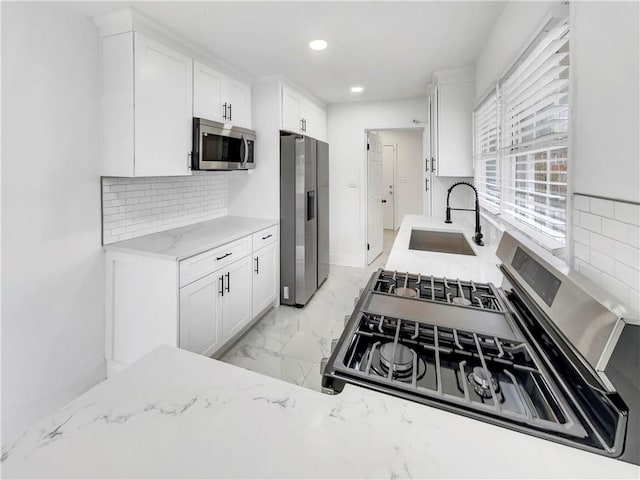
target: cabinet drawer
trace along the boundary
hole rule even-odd
[[[224,267],[237,260],[251,253],[251,237],[248,236],[208,251],[180,262],[180,288],[217,270]]]
[[[278,235],[279,229],[277,224],[273,226],[268,228],[260,231],[253,234],[253,251],[257,250],[273,243],[278,240]]]

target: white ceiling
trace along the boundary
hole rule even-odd
[[[182,37],[256,79],[267,76],[283,75],[328,104],[356,100],[385,100],[424,95],[434,70],[474,64],[504,7],[504,2],[473,1],[467,2],[240,2],[153,2],[78,2],[73,7],[89,15],[104,13],[130,5]],[[317,52],[308,49],[308,41],[318,38],[328,40],[329,46],[325,51]],[[350,94],[349,87],[356,84],[364,86],[364,94]]]

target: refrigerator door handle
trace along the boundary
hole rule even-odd
[[[307,216],[306,220],[309,221],[314,219],[316,214],[315,211],[315,192],[316,191],[312,190],[307,192],[306,198],[307,204],[306,213],[307,211]]]

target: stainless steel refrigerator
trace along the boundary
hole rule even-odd
[[[280,298],[281,304],[304,306],[329,275],[329,189],[328,144],[309,137],[282,132],[280,139],[280,226],[281,230],[280,275],[281,281]]]

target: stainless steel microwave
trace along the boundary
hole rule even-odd
[[[193,118],[193,141],[192,170],[238,170],[255,168],[254,149],[256,136],[253,130],[236,127],[231,127],[221,123],[199,118]]]

